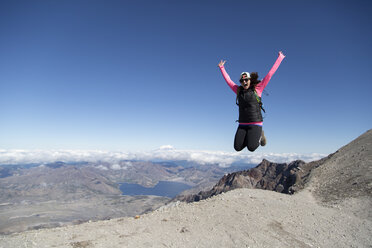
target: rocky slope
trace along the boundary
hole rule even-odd
[[[332,206],[336,204],[346,208],[353,208],[353,213],[362,218],[366,218],[372,220],[372,136],[372,129],[365,133],[347,145],[340,149],[330,157],[320,166],[311,173],[309,182],[306,186],[313,191],[315,198],[323,204],[328,206]]]

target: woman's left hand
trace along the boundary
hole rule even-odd
[[[281,54],[284,58],[285,56],[282,51],[279,51],[279,57]]]
[[[224,66],[224,65],[226,61],[225,59],[225,61],[221,60],[218,65],[220,67]]]

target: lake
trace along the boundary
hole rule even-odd
[[[136,184],[124,183],[120,184],[120,190],[122,191],[123,195],[151,195],[162,196],[172,198],[176,196],[183,191],[192,188],[192,187],[186,184],[178,182],[164,181],[160,181],[155,187],[151,188],[143,187],[142,185]]]

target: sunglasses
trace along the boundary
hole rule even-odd
[[[240,81],[240,83],[244,82],[248,82],[249,80],[249,78],[246,78],[238,80]]]

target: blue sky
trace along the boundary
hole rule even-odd
[[[235,122],[238,112],[234,95],[223,79],[216,64],[222,59],[227,60],[225,68],[236,83],[241,71],[258,71],[261,78],[269,71],[277,57],[278,51],[282,50],[286,57],[266,89],[269,95],[263,98],[267,113],[263,123],[268,142],[267,146],[258,148],[259,153],[331,153],[371,128],[372,56],[372,20],[370,16],[372,5],[371,1],[208,1],[0,1],[0,149],[75,149],[125,151],[150,150],[168,144],[178,149],[221,151],[233,152],[233,140],[237,126]]]

